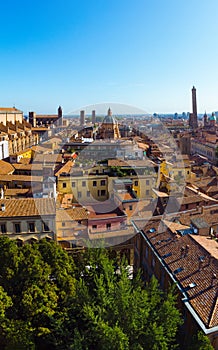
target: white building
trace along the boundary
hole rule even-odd
[[[9,157],[9,144],[7,140],[0,140],[0,160],[4,159],[8,157]]]

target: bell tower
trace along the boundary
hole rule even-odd
[[[60,105],[58,108],[58,125],[61,126],[62,126],[63,120],[62,121],[63,115],[62,107]]]
[[[196,89],[193,85],[192,92],[192,113],[190,113],[189,118],[189,126],[193,129],[197,129],[198,127],[197,110],[197,102],[196,93]]]

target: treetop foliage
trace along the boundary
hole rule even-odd
[[[176,336],[181,320],[180,314],[176,307],[176,298],[173,288],[166,294],[160,290],[157,280],[153,277],[148,285],[144,285],[138,273],[133,279],[125,260],[118,261],[111,251],[103,249],[88,249],[79,255],[77,259],[73,258],[54,242],[41,241],[33,244],[20,247],[6,237],[0,237],[0,350],[15,350],[19,349],[38,350],[60,350],[141,350],[172,349],[176,348]]]

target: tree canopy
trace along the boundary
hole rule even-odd
[[[176,307],[176,298],[173,288],[167,293],[162,292],[156,279],[152,278],[150,284],[144,285],[139,274],[133,277],[125,260],[119,261],[106,249],[88,249],[77,258],[73,258],[54,242],[43,241],[20,247],[5,237],[0,237],[0,349],[7,350],[23,349],[38,350],[58,349],[63,350],[108,350],[173,349],[177,346],[175,341],[178,328],[181,323],[180,314]]]

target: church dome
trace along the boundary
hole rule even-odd
[[[214,113],[209,117],[210,122],[211,121],[216,121],[216,117]]]
[[[112,116],[112,112],[110,108],[109,107],[108,112],[107,117],[106,115],[103,121],[103,123],[108,124],[115,124],[117,123],[115,118]]]
[[[103,121],[103,123],[114,124],[116,124],[116,121],[114,117],[109,115],[105,116],[105,117]]]

